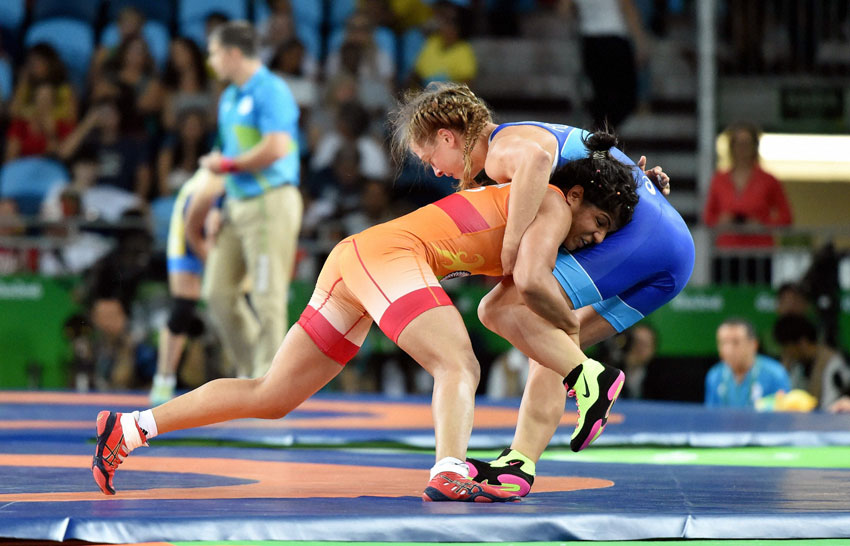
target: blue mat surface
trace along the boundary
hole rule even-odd
[[[712,447],[797,445],[802,446],[850,445],[850,416],[819,413],[758,413],[744,410],[706,409],[702,405],[622,400],[615,403],[609,424],[596,445],[658,445]],[[319,445],[334,446],[352,443],[390,442],[413,447],[434,448],[434,439],[428,399],[423,397],[398,400],[369,396],[320,396],[312,398],[282,421],[244,420],[171,433],[167,439],[206,439],[263,443],[271,445]],[[57,394],[52,404],[36,398],[30,402],[0,391],[0,440],[86,440],[93,436],[94,418],[100,409],[127,411],[146,408],[146,398],[140,395],[120,397],[120,404],[109,404],[112,399],[102,395]],[[481,399],[476,408],[476,422],[470,443],[471,448],[501,448],[511,443],[519,400],[494,403]],[[568,445],[573,426],[569,419],[574,419],[573,402],[568,401],[564,422],[556,433],[551,445]]]
[[[361,450],[287,449],[157,446],[135,451],[116,475],[117,497],[105,497],[95,490],[88,465],[93,446],[75,443],[41,442],[0,442],[0,537],[48,540],[78,539],[96,542],[139,542],[163,540],[309,540],[462,542],[491,541],[631,540],[653,538],[850,538],[850,470],[680,466],[541,461],[533,492],[520,503],[489,505],[422,502],[419,497],[433,460],[430,455],[372,452]]]

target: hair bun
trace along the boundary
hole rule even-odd
[[[585,145],[591,153],[590,157],[594,159],[604,159],[608,157],[607,153],[612,147],[616,147],[618,143],[618,139],[614,134],[601,130],[589,134],[585,140]]]

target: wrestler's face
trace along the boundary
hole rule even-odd
[[[566,239],[562,245],[569,251],[578,250],[603,241],[607,234],[615,230],[614,223],[612,216],[595,205],[591,204],[583,199],[583,187],[575,186],[567,194],[567,201],[572,213],[572,222]]]
[[[461,180],[464,169],[463,150],[463,141],[459,134],[448,129],[439,129],[433,141],[425,144],[411,143],[411,151],[426,165],[432,168],[436,176],[446,176]]]

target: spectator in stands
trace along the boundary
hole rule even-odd
[[[800,283],[792,282],[786,282],[781,285],[777,291],[777,297],[776,314],[780,317],[793,314],[806,316],[811,314],[812,310],[811,306],[811,302],[804,288]]]
[[[350,16],[346,23],[343,44],[349,44],[349,49],[357,51],[357,67],[347,66],[343,62],[343,47],[329,53],[325,66],[325,76],[331,79],[345,69],[361,80],[367,79],[386,83],[391,86],[395,73],[395,62],[390,53],[380,48],[374,39],[375,25],[366,12],[362,11],[357,11]],[[351,73],[352,69],[357,70]]]
[[[295,20],[290,0],[268,0],[270,11],[268,18],[256,25],[261,42],[260,57],[264,64],[271,67],[272,61],[283,45],[297,39]],[[316,59],[305,52],[303,57],[306,63],[314,70],[316,69]]]
[[[100,45],[95,53],[92,63],[90,73],[90,77],[92,81],[96,81],[102,77],[104,68],[110,64],[115,62],[117,55],[122,45],[135,38],[139,38],[143,36],[143,30],[146,20],[145,15],[140,10],[133,6],[126,6],[119,11],[115,21],[118,34],[118,41],[115,45],[111,46]]]
[[[789,392],[791,388],[790,378],[784,367],[774,359],[758,353],[758,342],[754,327],[749,321],[737,318],[723,320],[717,331],[717,340],[718,350],[721,360],[710,369],[706,377],[705,386],[705,404],[710,407],[754,408],[757,401],[762,397],[774,394],[779,391]]]
[[[52,113],[55,119],[73,122],[77,120],[77,99],[68,77],[67,69],[53,47],[44,43],[38,43],[28,49],[24,61],[17,74],[15,90],[10,108],[10,117],[23,117],[30,115],[35,106],[35,90],[38,85],[46,82],[52,84],[55,90],[55,102]]]
[[[383,181],[374,179],[367,179],[361,185],[359,205],[355,210],[349,212],[342,217],[341,222],[344,236],[355,234],[375,225],[386,222],[398,216],[392,204],[392,197],[387,183]]]
[[[623,344],[619,358],[613,359],[612,364],[624,371],[626,377],[621,397],[632,398],[645,398],[644,384],[656,354],[657,344],[657,334],[653,328],[646,324],[641,323],[633,326],[618,337],[622,339]]]
[[[708,227],[729,228],[760,226],[767,227],[791,225],[792,214],[784,189],[779,181],[759,166],[759,148],[760,130],[751,123],[741,122],[730,125],[727,129],[731,169],[716,172],[711,182],[703,214],[703,221]],[[717,236],[715,243],[718,248],[740,248],[769,247],[773,245],[773,236],[769,234],[724,233]],[[755,274],[758,266],[754,258],[739,262],[729,261],[731,278],[741,278],[751,281],[769,281],[769,279],[757,279]],[[714,260],[714,280],[723,280],[723,261]],[[762,264],[762,269],[769,272],[769,264]]]
[[[33,93],[33,108],[24,110],[23,114],[12,118],[6,136],[5,160],[9,161],[21,157],[37,155],[57,155],[60,144],[72,131],[74,127],[74,120],[66,118],[57,118],[54,114],[57,101],[57,89],[51,82],[43,81],[35,86]]]
[[[157,168],[159,191],[159,195],[163,196],[175,194],[179,189],[196,171],[200,158],[210,151],[213,143],[213,135],[209,127],[206,111],[192,108],[181,110],[175,129],[165,136],[157,158]]]
[[[62,197],[66,190],[71,190],[81,197],[81,215],[88,221],[102,221],[117,224],[126,213],[141,213],[145,203],[134,193],[114,186],[97,184],[100,163],[97,151],[88,147],[83,147],[70,161],[71,181],[56,184],[49,189],[41,205],[41,219],[46,222],[61,222],[67,214]]]
[[[122,112],[115,101],[107,99],[94,104],[80,123],[59,148],[59,156],[67,160],[75,155],[83,148],[96,150],[99,165],[97,184],[114,186],[136,194],[141,200],[146,201],[151,188],[152,178],[147,140],[128,135],[122,131]]]
[[[302,115],[317,105],[319,92],[316,80],[318,66],[308,55],[304,46],[296,37],[279,45],[268,65],[271,70],[283,78],[289,86],[297,103],[302,110]]]
[[[135,371],[134,344],[129,331],[129,309],[125,307],[121,300],[114,298],[103,298],[95,301],[91,310],[91,319],[95,329],[95,385],[100,391],[113,390],[124,390],[132,388],[137,384]]]
[[[334,130],[325,134],[318,142],[315,147],[310,166],[312,172],[317,172],[330,165],[338,150],[346,143],[354,143],[360,155],[360,163],[359,170],[366,178],[387,179],[390,175],[389,157],[381,143],[367,132],[371,121],[368,111],[356,101],[351,101],[339,105],[336,114]]]
[[[96,92],[96,97],[109,96],[117,97],[130,105],[134,114],[133,119],[137,120],[138,126],[128,127],[135,132],[147,131],[151,135],[157,131],[164,100],[165,93],[147,44],[143,37],[137,36],[129,39],[120,45],[112,61],[105,66],[104,78],[97,82],[99,88]]]
[[[635,109],[638,102],[638,73],[647,63],[649,42],[642,25],[639,13],[632,0],[561,0],[559,7],[562,12],[575,15],[578,21],[578,29],[581,37],[583,70],[591,82],[592,90],[590,110],[595,126],[602,127],[606,122],[616,129]]]
[[[169,55],[163,74],[162,83],[164,90],[164,100],[162,124],[166,130],[176,129],[178,117],[187,109],[200,110],[206,114],[205,124],[214,118],[215,112],[215,98],[212,93],[205,61],[203,54],[195,42],[185,37],[176,37],[171,42]]]
[[[39,262],[39,270],[42,275],[54,276],[63,275],[79,275],[89,270],[93,265],[113,248],[114,242],[109,238],[93,231],[80,230],[78,223],[85,220],[85,211],[81,194],[74,186],[64,186],[58,196],[58,216],[50,218],[44,233],[58,242],[49,248],[43,249]]]
[[[773,336],[782,349],[782,359],[791,376],[793,387],[807,390],[817,400],[819,409],[825,410],[832,406],[850,386],[850,367],[840,353],[819,340],[815,326],[805,316],[791,314],[779,318],[773,328]]]
[[[95,330],[95,352],[96,386],[100,389],[115,389],[138,388],[145,382],[136,369],[137,359],[136,350],[141,340],[134,336],[130,326],[132,305],[136,299],[138,286],[149,274],[150,259],[152,251],[152,237],[145,229],[129,228],[122,231],[113,251],[106,255],[93,266],[85,287],[91,320]],[[127,216],[126,221],[141,220],[138,216]]]
[[[477,74],[477,58],[471,45],[462,34],[461,15],[460,8],[448,2],[441,2],[435,7],[434,22],[435,29],[428,37],[416,60],[414,70],[415,84],[424,85],[433,81],[451,81],[470,84]]]

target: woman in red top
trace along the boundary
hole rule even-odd
[[[783,226],[792,224],[792,217],[790,207],[783,187],[779,181],[760,167],[758,150],[760,133],[757,127],[748,123],[738,123],[730,126],[726,132],[728,137],[731,167],[728,171],[718,171],[712,179],[703,214],[703,221],[709,227],[733,227],[756,226]],[[760,248],[774,246],[774,237],[769,234],[721,233],[714,242],[718,248]],[[755,259],[745,259],[743,263],[735,263],[729,257],[731,278],[742,278],[737,273],[739,266],[750,270],[742,276],[754,281],[756,268],[751,262]],[[718,272],[723,266],[715,262],[715,280],[727,280]],[[769,262],[764,269],[769,272]]]
[[[57,91],[53,84],[45,82],[39,84],[34,90],[34,107],[26,114],[12,118],[7,134],[7,142],[5,160],[9,161],[16,158],[37,155],[48,155],[57,153],[59,144],[70,134],[74,127],[74,123],[70,119],[54,117]]]
[[[779,181],[760,167],[758,151],[760,134],[756,127],[747,123],[738,123],[727,128],[731,161],[731,170],[717,172],[712,179],[703,216],[704,222],[708,227],[739,225],[784,226],[792,223],[791,211],[783,187]],[[717,247],[768,247],[773,245],[773,237],[769,235],[722,234],[716,240]]]

